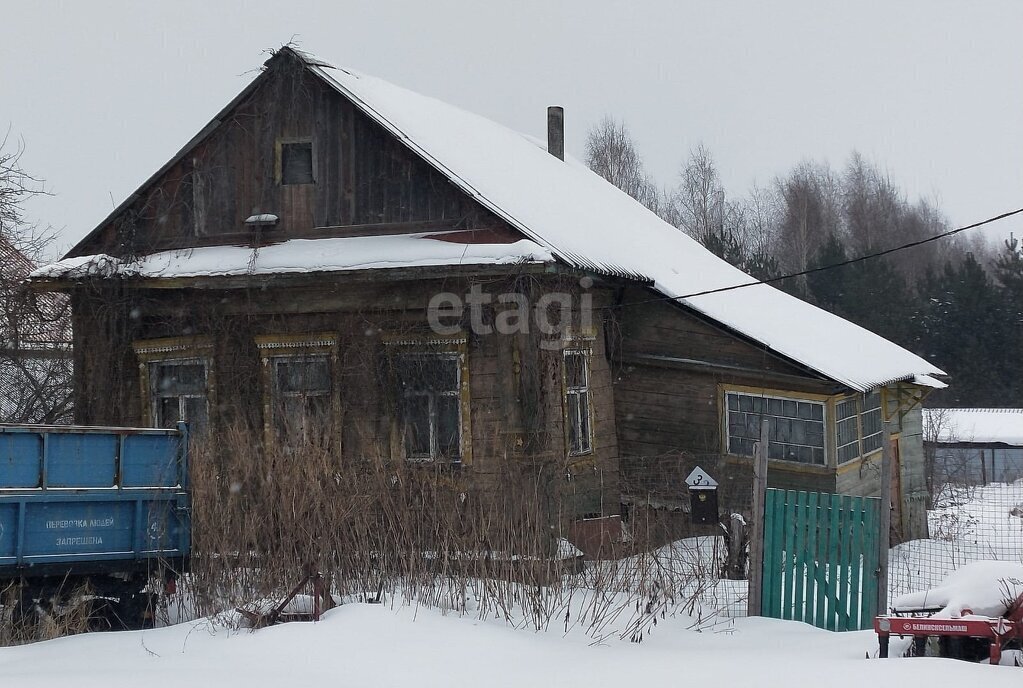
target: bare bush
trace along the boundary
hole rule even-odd
[[[189,585],[198,617],[268,599],[279,599],[308,570],[322,571],[338,600],[429,606],[481,618],[501,618],[512,624],[534,629],[583,627],[595,639],[617,634],[637,641],[661,617],[681,611],[699,616],[701,601],[715,585],[721,556],[720,537],[643,552],[643,533],[634,534],[631,556],[587,563],[565,539],[570,525],[567,495],[549,465],[504,461],[499,474],[471,480],[449,465],[340,458],[323,444],[262,449],[244,428],[232,428],[196,445],[193,452],[193,558]]]

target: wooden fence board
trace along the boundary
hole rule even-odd
[[[789,490],[768,489],[765,496],[762,615],[770,617],[799,620],[830,630],[857,630],[871,627],[876,610],[879,553],[880,499]]]
[[[850,499],[852,518],[850,533],[851,537],[853,557],[849,590],[849,607],[852,627],[860,628],[863,621],[862,612],[860,604],[860,587],[862,583],[861,575],[866,558],[863,552],[864,539],[863,522],[865,516],[863,498],[857,496]]]

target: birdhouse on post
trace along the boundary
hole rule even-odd
[[[719,521],[717,488],[718,490],[718,482],[707,474],[703,469],[698,466],[690,473],[686,481],[689,491],[691,507],[690,511],[692,524],[716,525]]]

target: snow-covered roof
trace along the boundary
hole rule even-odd
[[[1013,408],[932,408],[924,410],[924,424],[925,438],[947,443],[999,443],[1023,447],[1023,409]]]
[[[856,390],[864,391],[897,381],[925,382],[932,387],[944,384],[930,376],[945,374],[929,362],[873,333],[765,284],[700,296],[687,295],[751,282],[752,278],[721,259],[575,160],[559,161],[534,140],[487,119],[370,76],[332,67],[327,61],[286,48],[300,57],[311,71],[476,200],[562,262],[581,269],[644,280],[668,300],[674,300],[809,369]],[[191,256],[206,255],[197,249]]]
[[[68,258],[32,272],[33,279],[58,279],[69,280],[117,275],[148,278],[186,278],[218,276],[329,272],[371,269],[461,265],[493,265],[552,262],[553,258],[548,250],[529,240],[500,244],[460,243],[450,239],[451,234],[418,233],[378,236],[313,239],[296,239],[255,249],[237,246],[214,246],[158,252],[133,261],[123,260],[104,254]]]
[[[490,210],[571,265],[585,269],[650,279],[657,291],[834,380],[861,391],[919,375],[945,375],[941,370],[918,356],[850,322],[764,284],[696,297],[685,295],[750,282],[750,277],[709,251],[575,160],[560,161],[532,140],[493,121],[367,75],[327,66],[323,60],[307,58],[308,67]]]

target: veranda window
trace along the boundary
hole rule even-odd
[[[875,392],[867,394],[849,397],[836,403],[836,412],[838,420],[838,458],[840,463],[853,460],[881,449],[883,441],[883,424],[881,414],[881,400],[880,393]]]
[[[747,394],[738,392],[726,392],[727,436],[727,450],[731,455],[754,456],[755,445],[760,439],[760,430],[762,419],[766,418],[768,425],[768,458],[824,466],[826,461],[825,442],[825,411],[823,402],[791,398]]]

